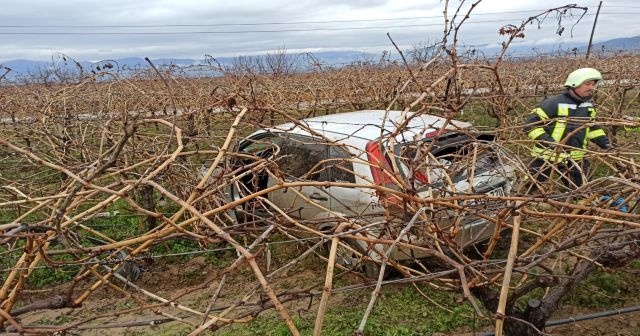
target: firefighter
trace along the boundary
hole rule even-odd
[[[581,68],[569,73],[565,83],[566,91],[561,94],[544,99],[533,110],[526,120],[525,131],[530,139],[535,141],[531,153],[533,158],[530,164],[530,171],[537,182],[542,183],[547,181],[551,175],[560,176],[564,185],[572,189],[583,185],[589,170],[589,163],[585,158],[585,150],[590,140],[603,149],[611,149],[612,146],[606,133],[600,126],[591,124],[596,120],[596,109],[592,104],[591,99],[602,77],[600,72],[592,68]]]

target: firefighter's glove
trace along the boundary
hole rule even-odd
[[[626,205],[626,201],[623,197],[619,197],[614,201],[610,204],[611,207],[618,208],[619,211],[627,213],[629,212],[629,208],[627,204]],[[607,202],[611,201],[612,197],[610,195],[606,194],[602,196],[600,200],[603,202]]]

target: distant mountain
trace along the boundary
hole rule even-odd
[[[320,51],[322,52],[304,53],[289,53],[290,56],[303,56],[311,53],[316,59],[324,65],[335,66],[343,65],[358,61],[370,60],[375,58],[376,54],[357,51]],[[239,57],[245,57],[255,59],[265,59],[268,55],[255,55],[251,56],[225,57],[214,57],[221,65],[231,65],[235,63]]]
[[[7,75],[7,79],[15,79],[22,75],[50,73],[55,73],[55,69],[79,73],[79,69],[73,60],[58,57],[48,61],[38,61],[19,59],[7,61],[0,64],[13,70]],[[349,64],[354,62],[376,60],[381,55],[356,51],[325,51],[312,53],[313,57],[323,65],[338,66]],[[144,58],[138,57],[128,57],[119,59],[96,62],[79,61],[83,71],[87,72],[104,70],[106,68],[116,67],[121,70],[142,69],[150,66]],[[551,53],[576,49],[583,53],[587,48],[585,43],[571,43],[569,44],[555,44],[531,46],[524,46],[514,45],[509,48],[509,55],[516,56],[531,56],[542,53]],[[604,50],[615,51],[640,50],[640,36],[624,38],[618,38],[596,43],[592,46],[594,51]],[[205,59],[192,59],[163,58],[151,60],[156,67],[173,66],[185,67],[193,65],[206,64]],[[235,64],[241,57],[247,60],[265,59],[268,55],[256,55],[254,56],[222,57],[215,57],[216,61],[223,66],[229,66]],[[489,46],[477,46],[473,48],[489,57],[496,54],[501,48],[495,45]],[[0,76],[5,72],[0,67]],[[297,54],[289,53],[288,55],[294,56]]]
[[[633,36],[635,37],[621,38],[613,39],[598,43],[594,43],[592,47],[593,50],[603,49],[613,51],[638,50],[640,49],[640,36]]]
[[[10,68],[12,72],[19,73],[25,73],[29,71],[37,69],[40,67],[46,67],[49,62],[18,59],[16,60],[11,60],[0,64],[1,65]]]
[[[56,70],[62,70],[73,73],[79,73],[80,69],[73,60],[61,58],[56,58],[49,61],[37,61],[20,59],[7,61],[0,65],[11,69],[11,72],[7,75],[7,79],[14,79],[23,76],[34,75],[38,76],[44,73],[55,73]],[[81,61],[78,62],[84,72],[99,71],[115,67],[120,70],[126,70],[143,69],[150,66],[148,62],[143,58],[139,57],[129,57],[111,60],[105,60],[97,62]],[[348,64],[356,61],[373,60],[377,55],[356,51],[328,51],[326,52],[316,52],[312,54],[321,64],[325,65],[338,66]],[[193,59],[163,58],[159,59],[152,59],[151,62],[157,67],[175,66],[184,67],[206,64],[205,58],[199,60]],[[239,57],[243,57],[247,60],[252,60],[265,59],[268,55],[257,55],[253,56],[223,57],[215,57],[218,63],[223,66],[230,66],[234,64],[238,61]],[[0,68],[0,76],[4,73]],[[296,54],[287,54],[291,56],[296,56]]]
[[[538,45],[522,45],[514,44],[509,47],[507,54],[511,56],[522,57],[526,57],[535,56],[541,54],[552,54],[566,52],[570,52],[575,50],[581,53],[585,53],[587,49],[587,43],[574,43],[562,43]],[[640,51],[640,36],[613,39],[594,43],[592,47],[593,52],[605,51],[610,52]],[[489,57],[495,56],[501,50],[501,46],[493,44],[491,45],[481,45],[466,49],[475,49],[480,52]]]
[[[551,54],[569,51],[575,48],[582,51],[586,50],[586,45],[581,43],[558,43],[554,44],[534,45],[519,45],[517,44],[509,46],[506,54],[513,57],[534,57],[541,54]],[[476,46],[473,48],[488,57],[495,57],[502,51],[502,47],[493,43],[492,45],[486,45]]]
[[[509,48],[511,53],[519,55],[525,55],[534,53],[551,53],[559,51],[569,51],[575,48],[579,52],[584,53],[587,49],[587,43],[565,43],[561,44],[545,45],[531,47],[533,46],[513,46]],[[640,36],[633,36],[635,37],[620,38],[597,42],[592,45],[592,52],[604,51],[611,52],[640,51]]]
[[[38,61],[18,59],[19,60],[10,60],[0,64],[1,65],[10,68],[13,72],[20,73],[25,73],[32,72],[37,70],[51,68],[54,64],[71,69],[72,68],[77,67],[74,61],[69,60],[65,61],[59,59],[48,61]],[[137,68],[149,66],[149,63],[143,58],[133,57],[132,57],[113,60],[108,60],[97,62],[82,61],[78,62],[85,70],[90,70],[94,66],[111,62],[115,62],[121,68]],[[174,59],[166,58],[152,60],[153,64],[161,66],[170,65],[187,66],[200,63],[202,62],[191,59]]]

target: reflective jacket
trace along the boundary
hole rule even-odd
[[[555,162],[561,162],[570,157],[576,161],[583,160],[589,139],[602,148],[606,148],[610,146],[609,140],[603,129],[598,125],[586,127],[585,123],[594,123],[596,116],[596,110],[590,100],[583,100],[568,90],[562,94],[550,97],[539,103],[528,117],[526,123],[525,128],[528,138],[539,141],[532,147],[532,156]],[[562,148],[554,150],[550,144],[563,144]]]

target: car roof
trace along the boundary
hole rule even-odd
[[[445,125],[446,119],[435,115],[421,114],[417,115],[413,112],[376,110],[364,110],[352,112],[341,113],[303,119],[295,123],[288,123],[279,125],[257,133],[272,132],[284,132],[297,134],[323,137],[328,140],[364,149],[365,144],[373,140],[383,138],[395,131],[396,126],[406,119],[411,118],[404,131],[396,136],[396,141],[412,141],[421,139],[428,134],[441,129]],[[447,130],[458,130],[471,128],[471,124],[466,122],[450,120],[446,127]]]

